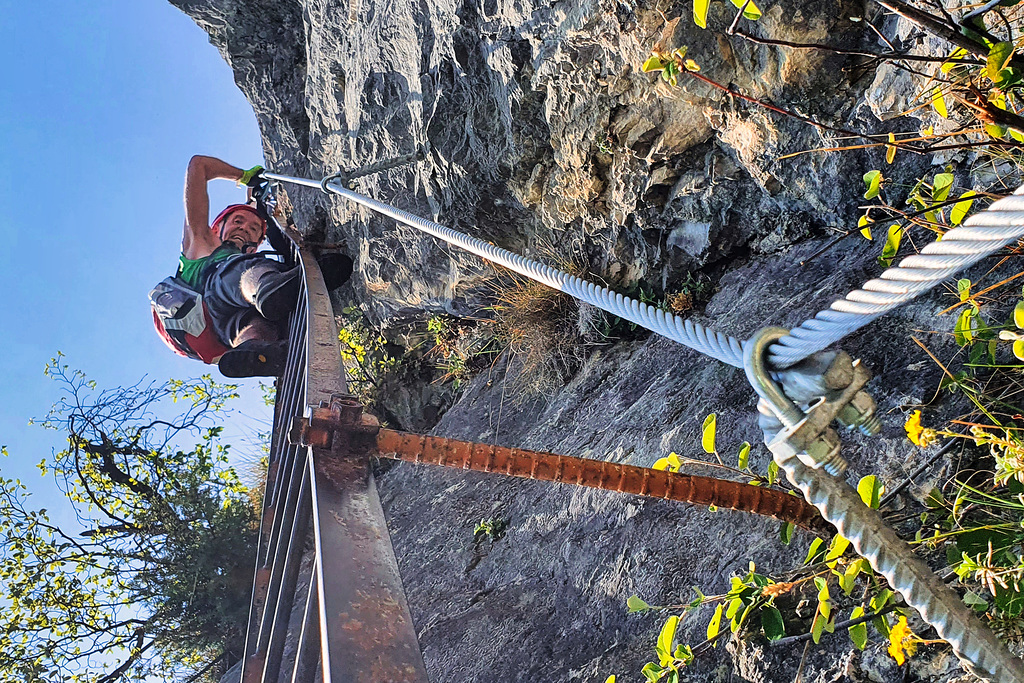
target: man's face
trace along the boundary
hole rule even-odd
[[[233,212],[227,216],[220,230],[220,237],[223,242],[233,242],[244,251],[254,251],[262,240],[264,232],[263,221],[249,211],[239,210]]]

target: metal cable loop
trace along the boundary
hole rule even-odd
[[[960,270],[975,263],[1013,240],[1024,237],[1024,199],[1019,188],[1015,194],[995,202],[988,209],[969,218],[963,225],[946,232],[941,241],[933,242],[922,249],[921,253],[904,258],[897,267],[891,268],[818,314],[794,329],[769,349],[769,363],[776,368],[788,367],[837,341],[883,314],[923,293]]]

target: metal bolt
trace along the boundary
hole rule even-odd
[[[864,435],[871,436],[879,433],[882,424],[876,414],[876,404],[872,397],[866,391],[858,391],[851,400],[839,412],[836,417],[837,421],[849,429],[858,428]]]

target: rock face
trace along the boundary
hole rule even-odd
[[[879,271],[876,247],[854,236],[801,265],[824,244],[832,228],[855,225],[864,171],[881,165],[882,151],[804,154],[779,162],[779,156],[833,144],[838,133],[770,113],[693,79],[674,89],[638,69],[657,40],[667,49],[684,46],[707,78],[837,127],[887,131],[918,124],[904,119],[882,124],[874,117],[905,108],[906,90],[888,92],[895,74],[867,70],[831,53],[755,45],[724,33],[735,12],[730,3],[714,3],[707,32],[692,26],[688,3],[643,4],[616,0],[430,0],[171,0],[210,34],[255,110],[263,133],[268,168],[313,178],[427,147],[425,161],[354,182],[357,190],[527,255],[575,250],[586,255],[591,273],[616,288],[644,285],[668,293],[699,268],[717,283],[701,320],[740,338],[767,324],[794,326]],[[801,563],[810,538],[798,532],[791,547],[780,545],[775,521],[607,493],[398,465],[378,480],[428,670],[435,681],[570,681],[639,680],[664,617],[626,614],[625,599],[635,593],[654,605],[688,603],[692,586],[719,593],[753,561],[762,570],[786,570]],[[474,380],[434,429],[441,435],[645,465],[672,451],[698,458],[701,420],[716,411],[723,457],[731,461],[741,441],[759,444],[752,395],[743,374],[659,338],[613,344],[593,353],[573,379],[552,397],[530,399],[507,395],[515,371],[505,360]],[[358,263],[345,295],[383,326],[436,311],[469,317],[484,307],[493,271],[478,260],[380,217],[304,188],[288,188],[290,217],[309,239],[343,243]],[[924,298],[845,340],[843,346],[876,371],[872,389],[887,420],[880,438],[845,437],[854,476],[873,472],[897,481],[924,458],[903,439],[901,406],[929,399],[941,373],[908,338],[909,329],[951,328],[952,320],[933,318],[944,305],[939,293]],[[752,33],[800,43],[871,44],[859,2],[772,2]],[[699,658],[687,680],[793,681],[803,644],[775,649],[753,640]],[[802,680],[904,680],[877,642],[861,654],[839,633],[809,652]],[[474,525],[486,517],[506,520],[509,529],[498,541],[474,539]],[[700,643],[711,611],[706,608],[683,622],[681,642]],[[896,178],[921,175],[930,161],[919,157],[886,172]],[[755,445],[751,463],[763,472],[770,455]],[[948,339],[937,336],[928,345],[941,356]]]

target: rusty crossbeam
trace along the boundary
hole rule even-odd
[[[795,524],[816,533],[835,533],[814,507],[800,498],[779,490],[711,477],[684,474],[605,461],[468,442],[381,429],[377,436],[377,451],[380,456],[409,462],[429,464],[581,486],[709,506],[715,506],[767,516]]]

